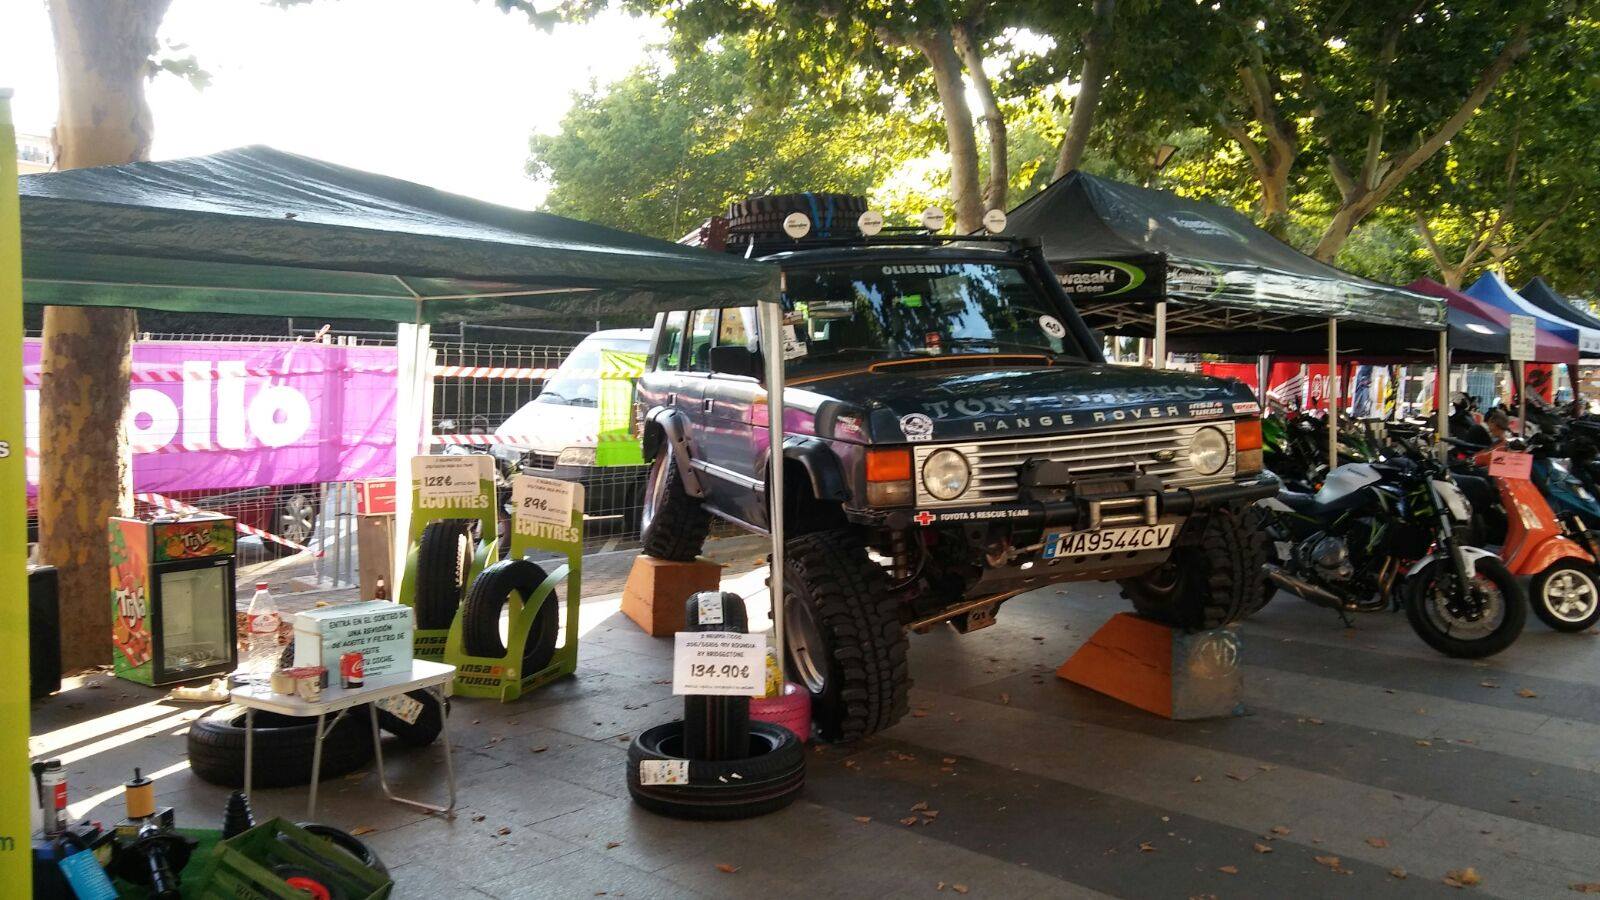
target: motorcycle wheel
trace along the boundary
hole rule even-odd
[[[1600,573],[1593,565],[1569,559],[1557,563],[1533,578],[1529,590],[1529,598],[1534,612],[1546,625],[1557,631],[1569,633],[1583,632],[1600,621]]]
[[[1407,605],[1407,617],[1413,629],[1424,642],[1437,651],[1455,658],[1481,658],[1496,654],[1512,644],[1523,630],[1527,616],[1525,594],[1515,577],[1498,558],[1480,558],[1474,566],[1473,588],[1483,592],[1485,609],[1476,617],[1461,609],[1464,599],[1446,594],[1447,562],[1439,560],[1432,561],[1412,580]]]

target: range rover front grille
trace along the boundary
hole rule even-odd
[[[1018,470],[1026,461],[1036,459],[1066,462],[1075,475],[1102,474],[1115,471],[1139,471],[1160,476],[1170,488],[1231,480],[1235,473],[1234,422],[1222,419],[1154,426],[1146,424],[1075,434],[918,445],[914,449],[917,507],[972,506],[1016,501],[1019,495]],[[927,492],[921,478],[924,461],[934,452],[947,447],[961,452],[972,466],[974,483],[960,498],[940,502]],[[1222,430],[1230,445],[1230,457],[1221,472],[1208,476],[1201,476],[1190,467],[1188,449],[1193,435],[1204,426]]]

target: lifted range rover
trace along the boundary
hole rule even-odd
[[[907,634],[947,622],[963,634],[992,624],[1003,602],[1031,589],[1060,582],[1117,580],[1139,614],[1184,630],[1211,629],[1244,618],[1264,604],[1265,543],[1250,504],[1276,490],[1263,472],[1258,400],[1243,383],[1184,373],[1105,365],[1099,345],[1053,277],[1037,244],[1019,240],[948,238],[921,233],[864,239],[852,224],[865,202],[837,195],[791,195],[749,199],[698,233],[729,250],[779,262],[785,273],[786,638],[790,673],[812,692],[815,725],[824,740],[853,740],[892,725],[908,708]],[[664,313],[656,321],[648,370],[638,384],[644,453],[649,463],[641,522],[646,554],[687,561],[700,553],[712,515],[762,534],[770,522],[764,483],[769,444],[755,310],[751,307]],[[784,214],[799,210],[831,233],[796,242],[776,230]]]

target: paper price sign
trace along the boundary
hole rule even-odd
[[[414,481],[420,500],[464,499],[477,497],[480,490],[480,480],[493,480],[492,460],[486,456],[477,454],[456,456],[421,456],[414,459]]]
[[[684,695],[763,696],[765,692],[766,634],[748,634],[736,632],[678,632],[676,636],[673,672],[673,694]]]
[[[518,476],[513,483],[513,508],[516,519],[514,526],[518,532],[533,533],[538,525],[550,525],[565,529],[570,526],[575,503],[577,485],[575,483],[532,476]]]
[[[1495,450],[1491,452],[1488,474],[1492,477],[1500,477],[1521,480],[1529,480],[1531,476],[1532,455],[1530,453],[1505,450]]]

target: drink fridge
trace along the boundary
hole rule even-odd
[[[184,517],[161,517],[152,519],[112,518],[109,523],[110,575],[115,675],[145,685],[165,685],[233,672],[237,664],[234,581],[235,521],[229,516],[198,514]]]

